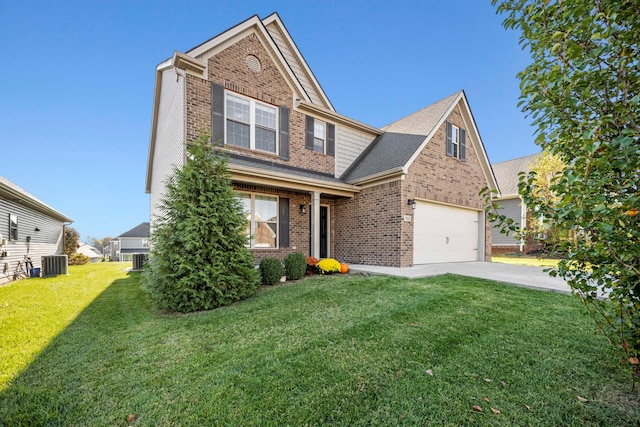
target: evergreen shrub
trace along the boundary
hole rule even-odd
[[[306,257],[301,253],[294,253],[290,254],[286,257],[284,262],[287,279],[292,280],[297,280],[303,277],[306,271],[307,265],[306,261]]]
[[[279,259],[273,258],[266,258],[261,261],[259,269],[262,279],[262,283],[265,285],[269,285],[271,286],[276,285],[284,274],[282,263]]]

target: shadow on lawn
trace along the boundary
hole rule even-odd
[[[91,418],[87,417],[86,407],[108,408],[109,391],[103,388],[104,375],[112,375],[108,367],[117,367],[118,354],[122,355],[131,350],[113,341],[114,332],[121,330],[125,333],[148,318],[150,303],[140,288],[140,274],[129,272],[126,278],[116,280],[110,285],[82,311],[72,323],[50,342],[35,359],[0,395],[0,425],[66,425],[91,424]],[[119,414],[113,419],[116,424],[125,423],[126,415]],[[99,402],[105,399],[104,405]]]

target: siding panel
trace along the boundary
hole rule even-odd
[[[6,282],[12,276],[18,262],[23,260],[23,255],[29,254],[35,267],[41,267],[41,256],[63,254],[63,234],[64,224],[46,215],[21,205],[15,202],[0,198],[0,233],[7,241],[7,245],[0,250],[7,251],[10,255],[0,258],[0,283]],[[9,214],[17,215],[18,223],[18,241],[9,241]],[[27,244],[27,236],[31,236],[31,242]],[[40,231],[35,231],[36,227]]]
[[[498,212],[512,219],[519,224],[521,223],[521,203],[519,198],[509,199],[496,202],[500,207]],[[503,245],[517,245],[521,242],[515,238],[511,232],[509,236],[501,233],[497,227],[492,227],[492,245],[496,246]]]
[[[335,145],[336,177],[340,177],[345,171],[375,138],[375,135],[341,126],[336,126],[336,141]]]
[[[153,172],[150,195],[150,217],[152,225],[159,212],[157,206],[164,191],[164,182],[172,172],[173,166],[182,167],[184,158],[184,78],[180,77],[177,82],[175,70],[171,69],[163,72],[162,77],[162,85],[158,115],[155,151],[153,162]]]

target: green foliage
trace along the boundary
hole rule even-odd
[[[76,251],[79,246],[80,235],[73,227],[65,226],[64,231],[64,252],[71,260],[71,256],[76,253]]]
[[[565,278],[593,316],[598,325],[637,375],[640,352],[640,224],[637,213],[640,206],[639,180],[640,164],[640,76],[638,59],[640,55],[640,8],[635,1],[605,0],[593,2],[578,0],[551,1],[545,0],[492,0],[500,13],[506,14],[504,26],[521,32],[520,42],[531,54],[533,61],[519,76],[522,90],[521,103],[524,111],[533,117],[537,130],[536,143],[565,163],[562,172],[552,179],[550,189],[556,197],[549,199],[535,191],[535,173],[520,177],[519,191],[528,206],[537,206],[547,223],[572,234],[558,244],[568,257],[549,273]],[[505,230],[513,230],[513,224],[494,214]]]
[[[301,253],[294,253],[289,255],[285,258],[284,262],[287,279],[293,280],[297,280],[303,277],[305,273],[307,268],[306,257]]]
[[[90,260],[88,256],[76,252],[68,256],[68,264],[71,265],[80,265],[87,264]]]
[[[331,258],[323,259],[316,264],[316,268],[318,269],[321,274],[326,274],[339,273],[341,268],[340,263],[336,260]]]
[[[259,269],[262,280],[262,284],[271,286],[276,285],[284,274],[282,263],[279,259],[273,258],[265,258],[261,261]]]
[[[166,190],[159,206],[162,215],[154,220],[152,237],[152,250],[143,275],[144,287],[161,309],[180,312],[189,312],[216,308],[250,296],[255,292],[259,279],[253,264],[253,257],[247,249],[246,222],[240,202],[236,199],[227,170],[227,161],[211,145],[209,135],[203,134],[188,147],[188,160],[182,169],[176,168],[166,183]]]

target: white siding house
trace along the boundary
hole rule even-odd
[[[0,176],[0,283],[5,283],[11,279],[18,263],[23,261],[25,256],[30,257],[34,267],[41,267],[41,256],[60,255],[64,253],[64,228],[66,223],[72,223],[71,219],[41,201],[6,179]]]

